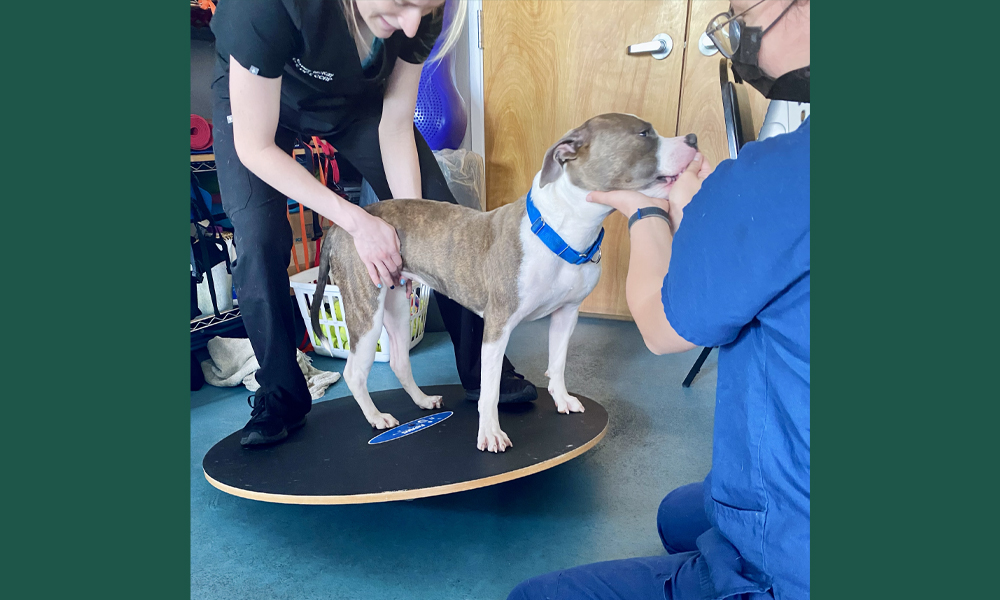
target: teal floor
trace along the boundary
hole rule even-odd
[[[611,419],[607,436],[591,451],[558,467],[514,481],[482,489],[413,501],[343,506],[301,506],[270,504],[229,496],[206,483],[200,461],[213,444],[243,426],[249,416],[246,388],[215,388],[207,385],[191,396],[191,598],[225,600],[268,599],[503,599],[519,581],[540,573],[594,561],[663,554],[655,526],[655,512],[662,497],[675,487],[702,479],[710,467],[717,356],[714,351],[690,389],[679,385],[699,352],[660,357],[648,353],[633,323],[582,318],[573,336],[567,366],[568,387],[605,405]],[[546,385],[548,319],[520,325],[513,334],[507,353],[520,372],[540,386]],[[419,385],[458,383],[451,342],[446,333],[428,333],[412,353],[414,375]],[[373,391],[399,387],[387,363],[376,363],[368,384]],[[315,367],[342,372],[344,360],[315,357]],[[329,389],[322,401],[350,395],[342,380]]]

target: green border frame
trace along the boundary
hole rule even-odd
[[[983,3],[863,3],[813,2],[812,27],[816,101],[812,107],[817,143],[812,145],[812,300],[812,586],[814,598],[985,598],[996,593],[985,585],[996,551],[982,515],[993,521],[993,495],[980,489],[996,480],[992,443],[997,417],[995,386],[986,381],[995,360],[997,186],[973,181],[995,171],[993,82],[995,68],[978,63],[995,55],[995,44],[969,23],[995,21],[996,5]]]
[[[2,240],[8,280],[5,436],[7,570],[14,597],[71,597],[87,590],[108,598],[182,598],[190,595],[190,427],[186,315],[188,138],[184,135],[189,103],[188,8],[181,2],[142,2],[121,6],[68,2],[12,6],[5,11],[8,108],[5,181],[10,219]],[[974,71],[976,58],[993,56],[988,36],[969,34],[968,24],[982,4],[818,3],[813,18],[816,84],[813,205],[815,273],[813,422],[815,427],[812,575],[814,598],[977,597],[993,539],[981,522],[992,496],[979,490],[996,478],[979,462],[994,455],[995,390],[983,380],[993,363],[995,326],[996,186],[968,180],[993,172],[991,71]]]
[[[122,5],[79,2],[13,5],[5,10],[6,87],[5,177],[8,223],[3,241],[7,278],[4,447],[6,508],[4,526],[9,597],[54,598],[96,594],[103,598],[185,598],[190,596],[190,442],[188,290],[188,184],[189,6],[181,2],[139,2]]]

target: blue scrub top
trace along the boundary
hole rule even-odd
[[[681,337],[703,347],[720,347],[712,467],[705,484],[707,516],[713,528],[698,538],[698,548],[704,556],[706,597],[772,589],[776,599],[809,597],[810,399],[810,124],[808,119],[795,131],[744,146],[737,159],[722,162],[688,205],[673,244],[669,272],[663,282],[662,297],[666,317]]]

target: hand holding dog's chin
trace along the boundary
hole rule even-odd
[[[587,201],[606,205],[620,212],[626,217],[631,217],[639,208],[655,206],[669,211],[669,204],[667,200],[648,196],[640,192],[623,190],[605,192],[593,191],[587,195]]]
[[[714,168],[699,151],[685,170],[679,176],[677,180],[673,185],[668,196],[670,208],[669,213],[674,229],[679,225],[683,217],[683,210],[690,202],[700,189],[704,179],[711,174]]]

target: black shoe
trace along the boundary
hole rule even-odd
[[[248,403],[252,408],[251,419],[243,429],[240,444],[244,447],[257,447],[269,445],[282,441],[292,432],[303,426],[306,420],[305,414],[290,422],[281,416],[267,410],[265,396],[254,396],[248,397]]]
[[[499,402],[500,404],[511,403],[520,403],[531,402],[537,399],[538,396],[536,387],[521,375],[512,370],[501,373]],[[478,402],[480,395],[480,389],[466,390],[466,400],[471,401]]]

